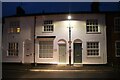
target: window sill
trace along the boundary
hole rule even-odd
[[[49,31],[47,32],[41,32],[44,33],[53,33],[53,31]]]
[[[86,34],[101,34],[101,32],[86,32]]]
[[[40,58],[39,56],[39,59],[53,59],[53,57],[51,58]]]
[[[87,58],[100,58],[102,56],[87,56]]]
[[[117,58],[120,58],[120,54],[119,56],[117,55],[116,55]]]
[[[120,34],[120,31],[114,31],[115,34]]]
[[[7,33],[10,34],[21,34],[19,33]]]
[[[5,56],[8,58],[18,58],[20,56]]]

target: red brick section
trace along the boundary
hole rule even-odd
[[[107,30],[106,28],[107,32],[106,30],[107,40],[107,58],[108,64],[113,65],[120,65],[120,57],[116,57],[115,48],[115,41],[118,40],[120,41],[120,33],[115,33],[114,30],[114,18],[116,17],[120,17],[120,12],[108,12],[110,13],[106,13],[106,22]]]

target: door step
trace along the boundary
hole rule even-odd
[[[79,67],[83,67],[83,64],[75,64],[72,66]]]
[[[67,64],[58,64],[58,66],[67,66]]]

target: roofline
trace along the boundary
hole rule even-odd
[[[30,14],[16,15],[6,16],[2,18],[16,17],[22,17],[35,16],[45,15],[49,15],[62,14],[87,14],[85,13],[90,14],[105,14],[116,13],[120,13],[120,11],[113,11],[115,12],[111,11],[107,11],[97,12],[85,11],[81,12],[83,11],[79,12],[70,12],[72,13],[66,12],[61,12],[47,13],[36,13]]]

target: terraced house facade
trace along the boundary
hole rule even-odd
[[[8,62],[29,63],[40,63],[61,64],[69,64],[69,63],[71,59],[71,64],[107,64],[107,51],[106,22],[106,15],[103,13],[82,12],[80,13],[74,13],[68,14],[70,13],[64,13],[36,14],[26,15],[28,14],[23,15],[19,15],[7,17],[4,19],[3,36],[2,44],[3,46],[3,50],[2,54],[3,62]],[[69,21],[67,18],[70,14],[71,18]]]

